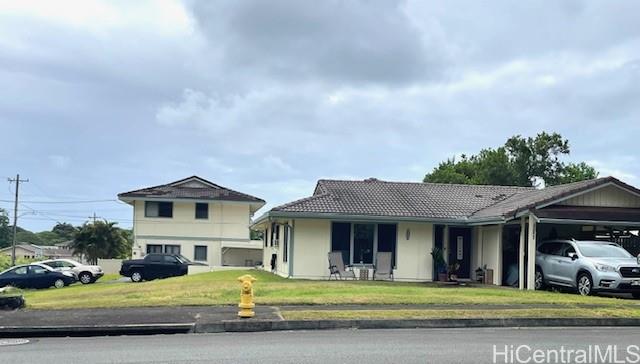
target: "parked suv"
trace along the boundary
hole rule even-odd
[[[599,291],[606,292],[631,293],[634,298],[640,298],[640,257],[634,257],[623,248],[615,243],[595,241],[558,240],[546,241],[539,245],[536,260],[535,283],[536,289],[541,289],[548,285],[564,286],[574,288],[582,295],[588,295]]]
[[[133,282],[140,282],[144,280],[148,280],[185,275],[188,274],[188,265],[201,265],[197,263],[193,263],[181,255],[177,254],[157,254],[153,253],[147,255],[142,259],[126,260],[121,263],[120,275],[130,277]]]
[[[46,265],[57,271],[69,271],[73,273],[78,281],[79,281],[83,284],[93,283],[104,275],[102,268],[96,265],[86,265],[76,261],[68,259],[55,259],[53,260],[46,260],[38,263]]]

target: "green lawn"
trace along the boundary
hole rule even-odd
[[[640,301],[601,297],[584,297],[574,294],[543,292],[531,292],[497,288],[442,287],[421,283],[342,281],[319,281],[289,280],[261,271],[250,271],[258,280],[255,284],[255,300],[258,305],[313,304],[505,304],[550,303],[570,305],[581,304],[595,304],[613,306],[629,306],[640,310]],[[104,277],[94,284],[88,285],[75,284],[61,289],[29,290],[24,293],[28,307],[32,309],[120,307],[199,305],[222,305],[237,304],[239,299],[239,282],[235,279],[248,271],[221,271],[140,283],[122,282],[109,282],[112,276]]]
[[[454,310],[450,309],[398,310],[309,310],[281,311],[282,316],[288,320],[301,320],[336,319],[340,320],[355,319],[402,319],[471,318],[533,318],[537,317],[552,318],[640,318],[640,309],[621,307],[589,308],[590,309],[576,308],[569,305],[565,308],[506,309],[497,310],[469,309],[460,309]]]

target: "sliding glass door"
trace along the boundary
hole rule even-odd
[[[375,231],[375,224],[353,224],[353,264],[373,264]]]

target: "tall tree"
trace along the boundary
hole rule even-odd
[[[117,227],[115,222],[110,222],[106,221],[97,221],[93,223],[85,223],[78,231],[71,246],[75,254],[82,254],[91,262],[96,263],[98,258],[103,258],[107,259],[114,258],[126,258],[130,256],[132,246],[130,236],[127,232]]]
[[[0,208],[0,248],[6,247],[11,245],[12,241],[11,231],[9,223],[10,223],[8,215],[6,210]]]
[[[71,224],[67,223],[58,223],[52,228],[51,232],[55,233],[58,237],[64,241],[72,240],[75,236],[78,230],[76,227]]]
[[[481,150],[479,154],[468,157],[464,155],[458,160],[452,159],[443,162],[424,178],[425,182],[472,184],[532,186],[537,179],[542,179],[547,186],[596,178],[598,174],[594,168],[584,163],[564,163],[559,158],[570,153],[569,142],[557,133],[549,134],[543,131],[534,138],[517,135],[508,139],[504,146],[494,149],[490,148]]]

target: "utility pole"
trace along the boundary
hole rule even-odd
[[[93,224],[95,224],[97,219],[99,218],[94,211],[93,216],[89,216],[88,218],[93,220]]]
[[[29,179],[21,180],[19,174],[17,174],[15,179],[8,178],[9,183],[15,182],[15,191],[14,210],[13,229],[12,252],[12,266],[16,265],[15,264],[16,258],[16,238],[17,230],[18,208],[19,188],[20,182],[29,182]]]

